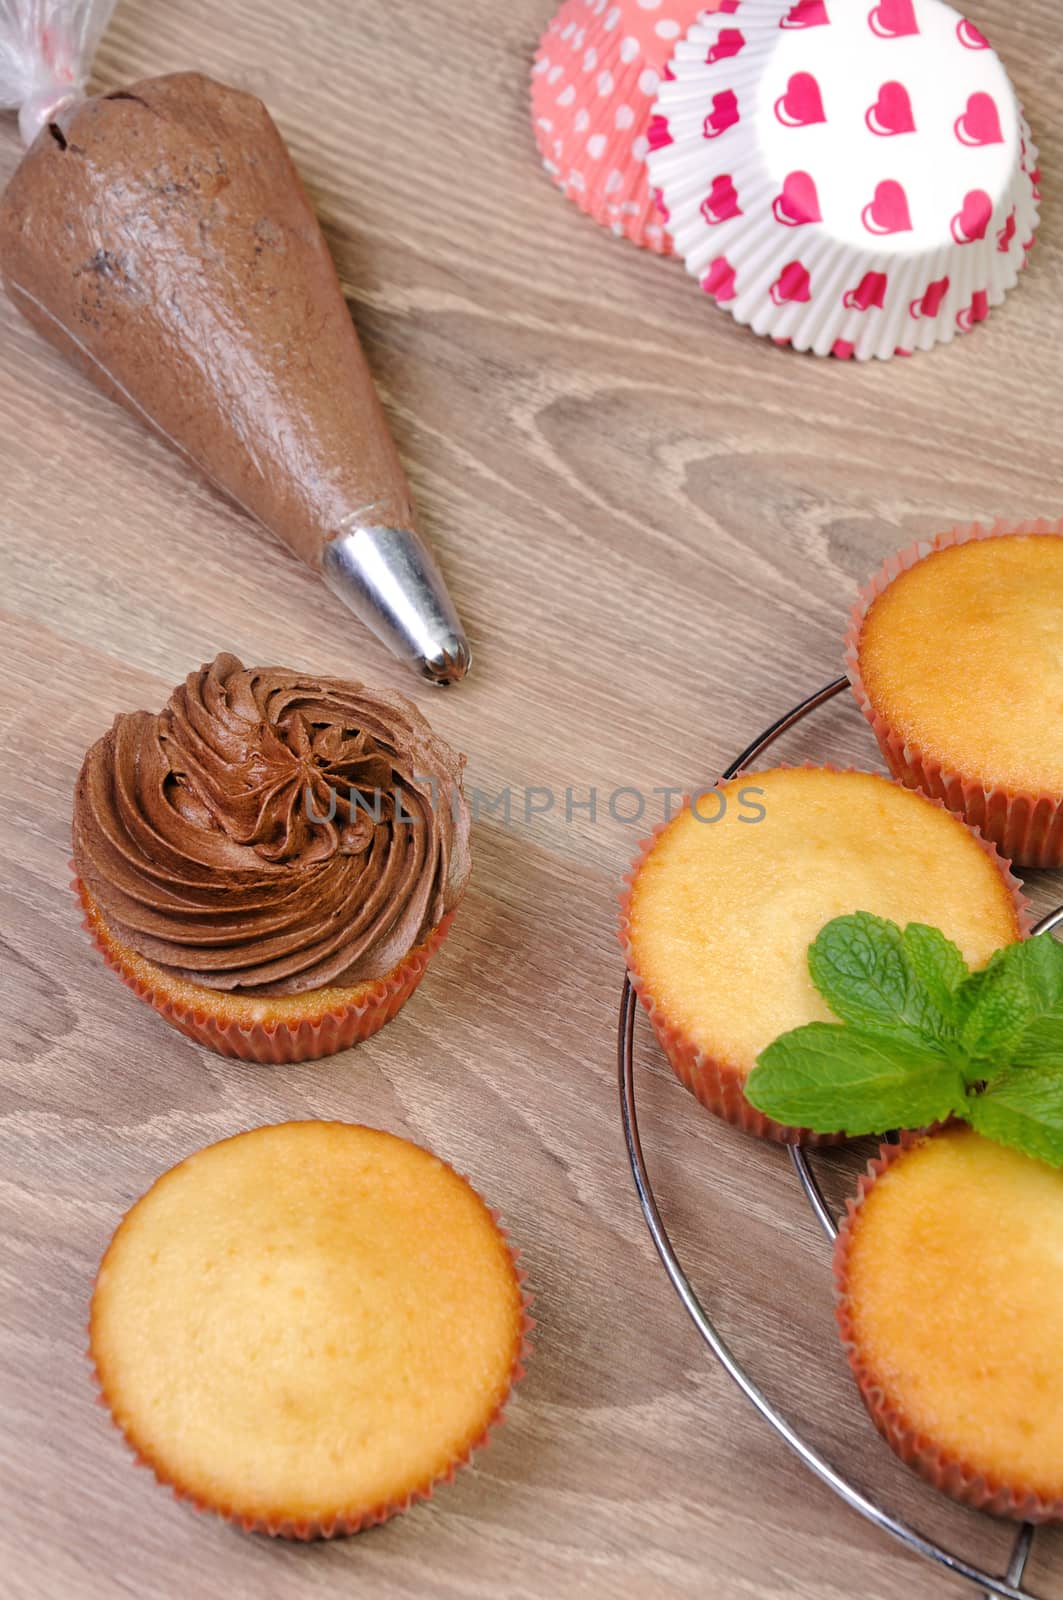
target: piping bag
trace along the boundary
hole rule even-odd
[[[288,151],[260,100],[195,73],[150,78],[109,94],[85,99],[84,81],[115,0],[0,0],[0,107],[16,108],[27,151],[0,202],[0,274],[14,304],[36,329],[314,569],[374,634],[424,678],[441,685],[460,680],[472,665],[470,647],[431,552],[417,532],[410,491],[325,241]]]

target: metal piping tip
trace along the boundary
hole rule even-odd
[[[472,665],[472,651],[433,555],[414,530],[360,524],[338,534],[323,547],[322,570],[326,583],[362,621],[398,658],[424,679],[442,688],[465,678]]]
[[[441,650],[438,656],[432,658],[424,657],[417,666],[422,677],[440,687],[447,687],[461,681],[471,669],[473,658],[470,645],[464,635],[457,635],[451,644]]]

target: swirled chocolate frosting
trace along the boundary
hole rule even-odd
[[[168,972],[210,988],[262,996],[299,994],[323,986],[349,986],[383,976],[416,947],[460,900],[470,873],[469,818],[461,787],[462,758],[447,747],[405,696],[277,668],[245,668],[234,656],[225,653],[187,678],[159,713],[123,714],[87,754],[77,783],[73,824],[74,864],[113,934]]]

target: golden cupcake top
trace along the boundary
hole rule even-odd
[[[686,808],[659,834],[633,875],[627,907],[627,956],[642,995],[700,1051],[747,1074],[766,1047],[789,1030],[832,1017],[809,972],[808,949],[826,923],[860,909],[904,926],[916,922],[940,927],[972,967],[982,967],[999,947],[1020,937],[1015,891],[1000,863],[965,825],[933,802],[874,774],[797,767],[745,774]]]
[[[948,772],[989,787],[1063,797],[1063,537],[1049,532],[976,538],[934,551],[895,577],[870,605],[857,640],[857,665],[871,709],[899,739]]]
[[[876,1178],[850,1219],[839,1255],[840,1323],[855,1367],[879,1421],[893,1417],[893,1435],[920,1441],[919,1449],[944,1481],[951,1463],[1015,1494],[1063,1504],[1063,1172],[962,1128],[918,1140]]]
[[[360,684],[277,668],[246,668],[231,654],[222,654],[175,689],[161,712],[123,714],[87,754],[76,787],[73,828],[74,866],[106,928],[122,945],[177,980],[249,996],[290,996],[324,988],[354,986],[383,977],[429,936],[461,899],[470,873],[469,818],[461,787],[462,759],[435,735],[416,707],[401,694],[370,690]]]
[[[106,1403],[134,1450],[183,1495],[253,1527],[298,1534],[345,1531],[401,1508],[467,1458],[495,1420],[518,1371],[525,1325],[523,1297],[511,1252],[490,1211],[466,1181],[435,1156],[391,1134],[346,1124],[303,1122],[257,1129],[202,1150],[160,1178],[122,1221],[100,1267],[91,1311],[91,1352]]]

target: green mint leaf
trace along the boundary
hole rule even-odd
[[[1010,1064],[1024,1067],[1063,1066],[1063,945],[1049,933],[1004,948],[994,960],[1020,978],[1026,988],[1030,1002],[1030,1013],[1024,1033],[1011,1049]]]
[[[809,970],[816,987],[837,1017],[857,1028],[918,1047],[941,1050],[955,1039],[955,1007],[950,993],[947,1007],[938,998],[947,985],[941,971],[950,971],[950,958],[917,932],[909,942],[895,923],[863,912],[835,919],[823,928],[809,950]],[[934,970],[929,984],[917,969],[909,952],[914,948],[920,965]]]
[[[956,994],[970,973],[960,949],[936,927],[912,923],[905,928],[902,935],[902,943],[911,971],[942,1015],[955,1022],[960,1014]]]
[[[964,1014],[964,1042],[973,1058],[996,1065],[1029,1067],[1048,1066],[1063,1067],[1063,945],[1047,934],[1011,944],[998,951],[984,970],[967,979],[957,995]],[[1021,1004],[1017,995],[1020,988],[1025,998],[1025,1015],[1019,1027]]]
[[[934,1050],[849,1027],[814,1022],[781,1036],[761,1054],[745,1085],[746,1096],[757,1109],[779,1123],[823,1133],[841,1132],[854,1136],[882,1132],[895,1127],[920,1127],[944,1119],[965,1104],[965,1084],[960,1070]]]
[[[961,1113],[979,1133],[996,1142],[1016,1148],[1025,1154],[1057,1167],[1063,1167],[1063,1070],[1057,1067],[1032,1067],[1008,1072],[980,1094],[969,1096]]]
[[[967,1077],[974,1079],[992,1074],[977,1069],[979,1063],[1003,1066],[1011,1066],[1011,1053],[1017,1046],[1031,1019],[1031,1001],[1029,991],[1019,972],[1012,965],[994,959],[987,968],[968,979],[960,991],[960,1001],[965,1013],[960,1035],[960,1045],[972,1064]]]
[[[958,1114],[985,1136],[1063,1168],[1063,945],[1047,935],[1005,946],[982,971],[969,974],[960,949],[936,928],[914,923],[905,928],[862,911],[828,923],[809,949],[809,969],[814,983],[841,1023],[815,1023],[783,1035],[762,1053],[745,1086],[750,1103],[777,1122],[822,1133],[871,1134],[893,1127],[921,1127]]]
[[[1056,1011],[1063,1015],[1063,945],[1050,934],[1045,934],[1009,945],[998,952],[994,960],[1019,972],[1030,991],[1036,1010],[1046,1013]]]

